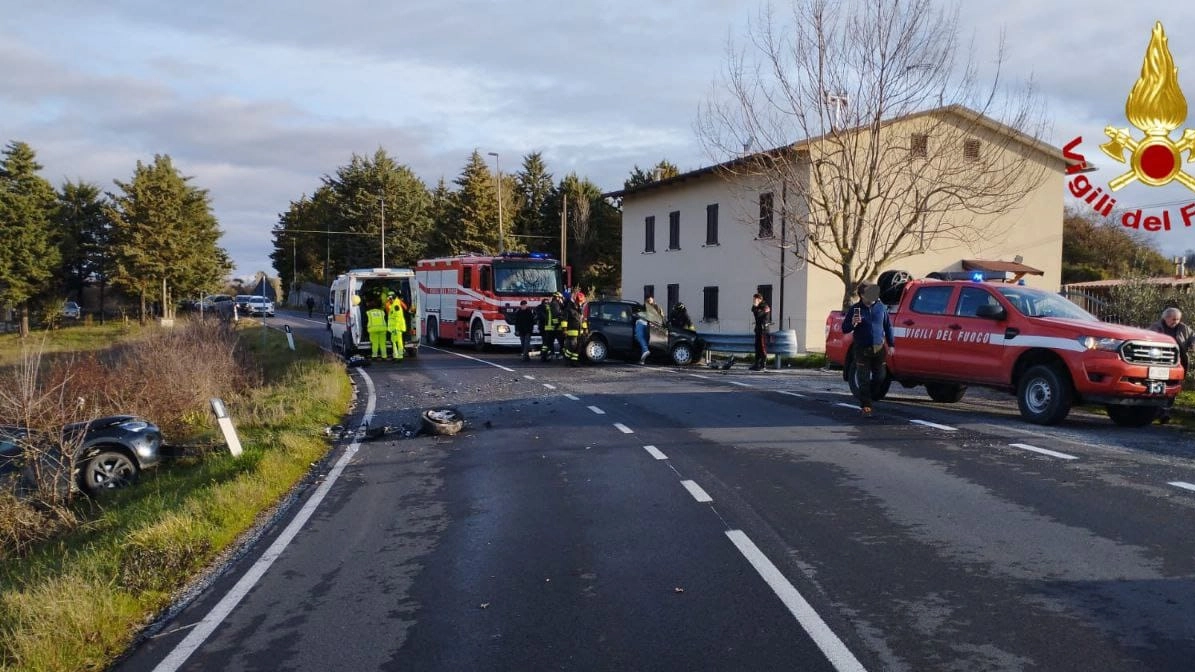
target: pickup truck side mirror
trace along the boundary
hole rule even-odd
[[[1004,308],[997,304],[986,304],[977,307],[976,314],[977,317],[991,319],[999,321],[1006,319],[1007,314]]]

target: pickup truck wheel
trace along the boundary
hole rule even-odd
[[[694,361],[693,349],[689,343],[684,342],[676,344],[672,349],[671,358],[675,365],[680,366],[686,366],[690,364]]]
[[[962,399],[967,389],[965,385],[937,383],[926,383],[926,389],[928,394],[933,401],[941,403],[955,403]]]
[[[1129,406],[1110,404],[1105,407],[1110,419],[1119,426],[1128,427],[1141,427],[1149,424],[1157,418],[1160,408],[1153,406]]]
[[[1036,424],[1051,425],[1061,422],[1068,415],[1072,402],[1072,394],[1069,383],[1064,374],[1054,367],[1046,365],[1039,365],[1031,368],[1023,375],[1018,386],[1018,404],[1021,415],[1027,420]]]
[[[871,398],[875,401],[879,401],[884,399],[889,391],[892,382],[892,378],[885,367],[883,379],[879,381],[872,380],[872,391]],[[847,362],[849,374],[847,379],[850,390],[853,396],[857,399],[859,395],[860,384],[858,368],[853,360]]]

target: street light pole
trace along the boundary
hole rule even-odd
[[[499,234],[499,253],[504,253],[503,209],[502,204],[502,184],[499,158],[499,154],[495,152],[488,152],[488,155],[495,157],[495,162],[497,177],[498,216]]]

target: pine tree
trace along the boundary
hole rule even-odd
[[[459,188],[455,194],[449,220],[441,230],[451,254],[460,254],[470,252],[497,252],[498,247],[497,224],[497,201],[493,177],[478,151],[474,150],[462,173],[454,182]]]
[[[56,233],[51,224],[56,214],[57,203],[53,186],[37,174],[43,167],[37,163],[33,149],[25,143],[13,141],[6,146],[0,162],[0,298],[18,308],[20,315],[20,333],[23,338],[29,334],[29,302],[38,297],[52,301],[58,299],[50,291],[50,284],[60,262]]]
[[[538,151],[524,157],[522,168],[516,175],[516,180],[520,202],[514,218],[514,230],[518,235],[530,237],[523,239],[528,249],[538,251],[553,251],[558,249],[559,229],[559,219],[551,217],[550,204],[553,188],[552,175],[548,172],[542,156]]]
[[[449,189],[442,176],[431,195],[431,212],[432,228],[426,253],[430,257],[446,256],[452,254],[452,245],[450,237],[452,230],[451,222],[453,214],[455,196]]]
[[[72,182],[67,180],[58,194],[58,208],[55,223],[62,236],[60,241],[61,269],[59,276],[63,282],[66,292],[82,303],[82,289],[91,282],[100,280],[103,272],[102,257],[111,226],[104,210],[103,193],[98,185],[82,181]]]

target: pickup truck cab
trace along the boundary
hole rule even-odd
[[[960,400],[970,384],[1015,393],[1021,415],[1030,422],[1049,425],[1063,421],[1074,403],[1103,404],[1114,423],[1125,426],[1142,426],[1152,421],[1159,410],[1179,393],[1184,375],[1176,342],[1168,336],[1142,329],[1102,322],[1060,295],[1018,285],[972,281],[923,279],[907,281],[899,292],[899,303],[889,306],[895,345],[888,357],[888,377],[872,389],[881,399],[894,380],[906,387],[925,385],[932,401],[951,403]],[[843,312],[834,310],[826,319],[827,360],[844,368],[844,376],[853,391],[857,389],[851,352],[852,335],[842,332]]]

